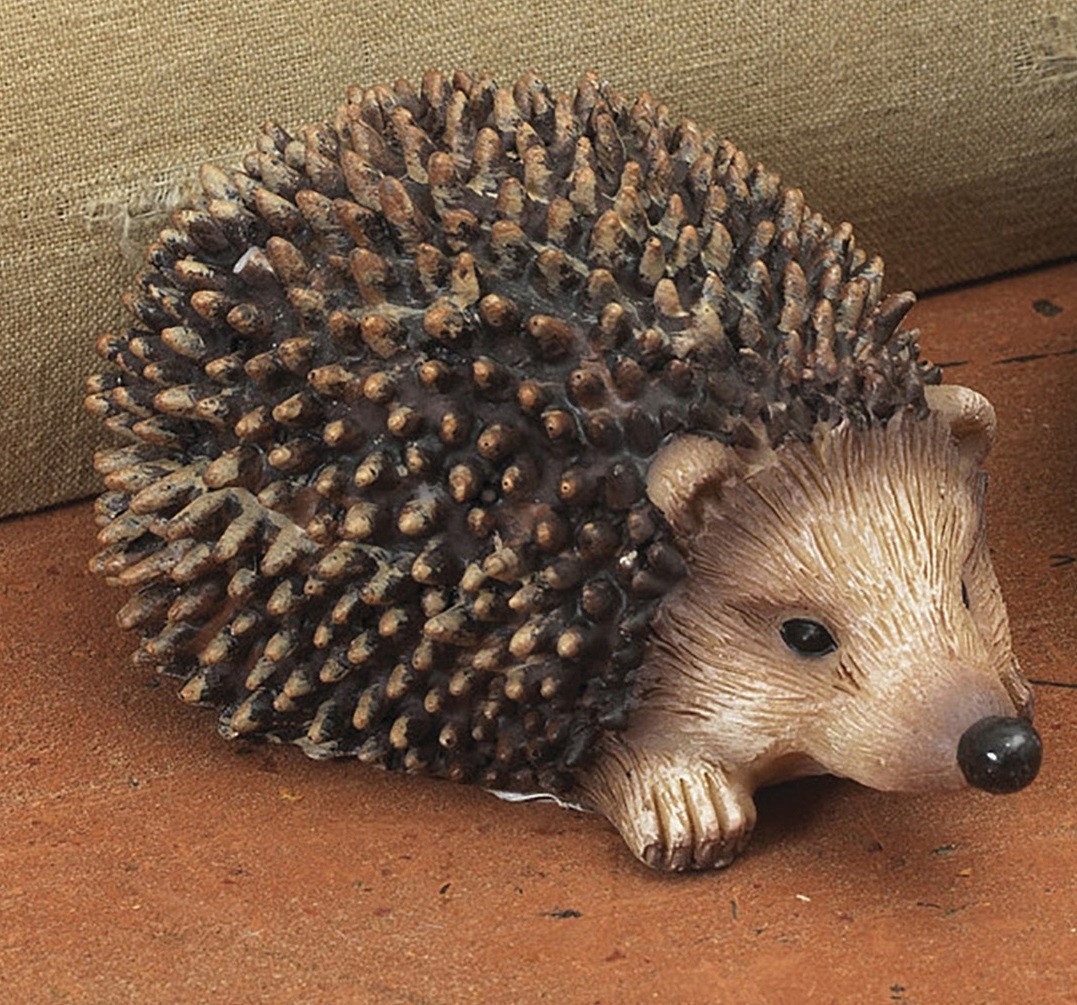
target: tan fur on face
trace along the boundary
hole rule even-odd
[[[629,744],[694,750],[749,786],[822,769],[883,789],[918,789],[962,784],[955,756],[960,733],[982,716],[1027,711],[1028,694],[1011,651],[1006,617],[989,559],[983,529],[984,476],[954,442],[948,422],[934,416],[923,422],[899,416],[882,430],[831,430],[811,444],[787,444],[767,468],[695,501],[699,527],[685,540],[691,573],[661,610],[655,624],[655,642],[640,683],[639,708],[626,738]],[[801,657],[783,644],[780,625],[794,616],[823,622],[839,644],[836,653],[820,657]],[[962,579],[970,596],[971,610],[962,603]]]

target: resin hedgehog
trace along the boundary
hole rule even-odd
[[[133,327],[98,341],[108,370],[89,381],[88,408],[127,444],[99,453],[99,574],[134,591],[117,620],[142,635],[136,661],[180,678],[185,701],[218,706],[222,733],[293,741],[314,757],[340,756],[520,793],[551,793],[605,813],[640,858],[657,868],[699,868],[727,864],[750,836],[758,785],[828,771],[886,790],[972,785],[1009,792],[1035,777],[1040,749],[983,533],[983,460],[995,428],[991,405],[971,390],[941,386],[903,321],[913,296],[881,297],[883,262],[856,249],[849,224],[832,227],[733,146],[644,95],[631,101],[589,74],[572,93],[555,94],[531,74],[504,88],[488,77],[428,72],[420,83],[352,89],[332,122],[291,134],[270,122],[239,170],[202,167],[202,197],[163,229],[127,302]]]

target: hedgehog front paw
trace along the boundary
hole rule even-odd
[[[680,766],[651,777],[647,799],[650,819],[642,830],[643,843],[632,850],[652,868],[678,871],[718,868],[729,864],[746,847],[756,820],[755,804],[751,796],[733,787],[713,769],[703,766],[690,774]]]
[[[756,809],[750,790],[733,782],[719,767],[703,762],[640,750],[621,742],[608,746],[585,778],[582,785],[587,801],[602,812],[617,828],[635,856],[653,868],[675,871],[711,869],[728,865],[746,846],[756,821]]]

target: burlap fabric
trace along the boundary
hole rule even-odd
[[[488,70],[507,80],[532,67],[557,87],[569,86],[584,69],[595,68],[625,92],[649,88],[673,109],[714,126],[807,193],[809,203],[833,220],[852,219],[861,244],[885,255],[890,286],[928,289],[1077,253],[1077,16],[1068,0],[1000,0],[964,4],[863,2],[858,5],[649,0],[617,6],[595,0],[394,2],[363,0],[131,3],[126,0],[0,0],[0,412],[0,516],[73,498],[96,489],[89,458],[101,431],[81,414],[81,380],[97,366],[91,347],[97,333],[123,323],[118,301],[136,265],[131,254],[161,222],[161,214],[203,159],[234,163],[266,116],[292,126],[329,115],[348,84],[418,77],[426,66]]]

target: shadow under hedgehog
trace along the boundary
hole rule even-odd
[[[135,661],[181,679],[184,700],[219,707],[222,733],[294,741],[313,757],[355,756],[364,762],[522,793],[545,792],[604,813],[639,858],[658,869],[710,868],[731,862],[751,834],[757,786],[826,771],[886,790],[974,785],[994,792],[1020,789],[1037,774],[1041,750],[985,539],[983,459],[995,433],[992,406],[969,388],[938,386],[939,370],[919,360],[915,331],[900,326],[913,296],[882,297],[883,262],[856,248],[849,224],[831,226],[732,145],[645,95],[629,100],[592,75],[558,95],[531,74],[504,88],[485,75],[426,73],[417,89],[406,82],[350,90],[332,122],[290,133],[269,122],[240,170],[202,167],[202,196],[162,230],[127,301],[132,327],[97,343],[108,369],[89,380],[88,407],[125,445],[98,453],[100,548],[92,568],[133,593],[117,620],[142,635]]]

